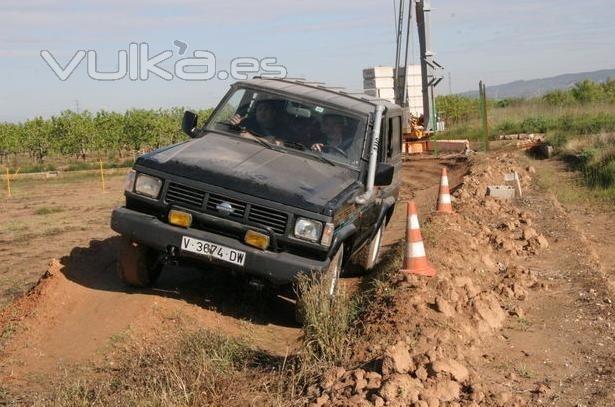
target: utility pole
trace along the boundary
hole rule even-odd
[[[401,104],[401,101],[398,94],[399,84],[399,69],[401,57],[401,52],[403,31],[404,15],[405,15],[404,10],[405,0],[400,0],[399,5],[399,12],[397,25],[396,46],[396,53],[394,73],[394,87],[396,97],[396,101]]]
[[[450,70],[448,73],[448,78],[449,92],[449,96],[452,95],[452,76]]]
[[[404,107],[409,107],[408,98],[408,90],[407,86],[408,70],[408,63],[410,50],[410,46],[412,37],[411,33],[412,19],[412,0],[409,0],[408,11],[407,25],[406,42],[405,51],[404,72],[404,76],[402,82],[403,86],[401,106]]]

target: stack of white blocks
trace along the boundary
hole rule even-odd
[[[364,87],[365,93],[371,96],[386,100],[395,104],[394,73],[393,67],[382,66],[378,67],[363,69]]]
[[[369,95],[395,103],[394,74],[394,67],[380,66],[363,70],[364,86],[364,92]],[[413,115],[418,116],[423,115],[422,78],[420,65],[409,65],[407,75],[406,84],[409,103],[409,110]],[[406,70],[402,67],[399,72],[399,76],[403,78]],[[399,95],[402,95],[404,89],[400,89]]]

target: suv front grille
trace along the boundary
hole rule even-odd
[[[261,206],[255,205],[251,205],[248,217],[249,221],[261,224],[269,227],[277,233],[283,234],[286,228],[288,218],[285,213],[277,211]]]
[[[247,204],[244,202],[219,195],[215,194],[210,194],[207,201],[206,210],[217,213],[218,211],[217,206],[222,203],[226,202],[230,204],[232,208],[232,212],[225,217],[239,219],[243,219],[244,217]]]
[[[265,226],[271,228],[276,234],[284,234],[286,230],[286,226],[288,222],[288,216],[286,213],[263,206],[249,203],[245,201],[216,194],[207,192],[191,187],[175,183],[170,183],[166,193],[165,199],[168,204],[176,204],[195,209],[200,210],[204,208],[207,213],[223,218],[232,219],[243,223],[247,222]],[[228,203],[233,210],[226,216],[222,215],[218,209],[219,204]]]
[[[201,209],[205,198],[205,192],[201,191],[197,189],[174,183],[170,183],[166,195],[166,201],[169,203],[180,204],[192,208]]]

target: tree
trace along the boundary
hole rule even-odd
[[[571,105],[575,103],[575,99],[570,91],[560,90],[556,90],[546,93],[543,98],[544,102],[551,106],[559,107]]]
[[[583,104],[594,103],[604,101],[604,90],[601,85],[590,80],[585,80],[575,84],[571,91],[572,95],[576,101]]]
[[[76,113],[67,109],[57,117],[52,117],[51,121],[52,125],[52,135],[59,152],[65,155],[72,155],[85,161],[96,137],[94,133],[95,129],[91,113],[87,111],[80,113]]]
[[[23,144],[25,148],[33,159],[38,163],[43,163],[45,158],[47,157],[52,147],[51,136],[51,122],[40,117],[27,121],[23,125],[17,126],[19,142]]]

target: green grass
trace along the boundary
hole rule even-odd
[[[596,134],[602,132],[615,132],[615,110],[611,104],[584,105],[565,107],[554,107],[532,101],[526,101],[520,103],[501,108],[493,107],[489,109],[489,122],[490,134],[493,139],[500,135],[508,134],[533,133],[548,133],[553,137],[559,137],[566,139],[574,135],[583,135]],[[448,124],[448,130],[438,137],[455,139],[464,138],[471,140],[479,140],[482,136],[482,126],[480,120],[475,117],[461,122]]]
[[[579,175],[578,183],[589,189],[592,197],[615,204],[615,134],[609,133],[602,134],[569,136],[564,138],[549,139],[550,143],[558,147],[560,158],[567,163],[568,167]]]

